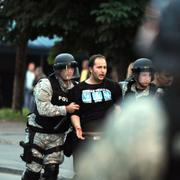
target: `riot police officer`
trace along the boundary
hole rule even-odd
[[[121,87],[122,91],[123,98],[125,98],[127,96],[132,95],[137,99],[145,96],[154,95],[156,94],[157,95],[159,94],[161,90],[151,83],[153,79],[154,75],[154,68],[151,60],[147,58],[139,58],[141,59],[137,59],[133,64],[132,73],[133,71],[132,77],[127,80],[120,82]]]
[[[67,53],[63,53],[56,56],[55,61],[53,67],[54,71],[48,78],[44,78],[39,81],[34,88],[35,106],[34,112],[28,116],[27,129],[27,139],[25,143],[21,141],[21,144],[24,148],[24,153],[21,158],[26,162],[26,169],[23,174],[22,180],[39,180],[41,176],[42,169],[44,169],[42,176],[45,180],[57,180],[58,173],[59,169],[59,165],[63,162],[64,157],[62,149],[62,146],[64,142],[64,135],[67,130],[69,126],[68,119],[68,114],[73,112],[79,109],[79,105],[78,105],[73,102],[69,104],[68,99],[68,90],[72,88],[75,84],[72,79],[79,76],[77,63],[72,55]]]

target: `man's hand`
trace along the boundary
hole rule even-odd
[[[70,104],[66,106],[66,109],[68,113],[72,113],[76,110],[79,110],[79,105],[74,103],[73,101],[71,104],[70,102]]]
[[[71,121],[75,129],[76,133],[76,135],[79,139],[83,140],[86,139],[82,136],[83,134],[81,127],[80,118],[78,115],[72,115],[71,117]]]
[[[82,131],[81,127],[75,127],[77,137],[82,140],[86,139],[81,135],[83,134]]]

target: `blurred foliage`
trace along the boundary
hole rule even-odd
[[[132,0],[128,0],[124,1],[120,0],[109,0],[109,1],[101,3],[98,8],[92,11],[91,14],[92,14],[96,16],[97,28],[98,29],[97,36],[98,34],[97,42],[101,43],[104,48],[104,52],[111,57],[116,61],[120,61],[121,57],[127,56],[131,54],[133,50],[133,45],[135,34],[136,36],[137,29],[141,23],[144,12],[145,7],[148,1],[146,0],[140,0],[136,1]]]
[[[73,27],[76,22],[72,18],[72,14],[66,13],[66,10],[70,1],[44,0],[35,1],[33,0],[0,0],[0,41],[13,44],[16,46],[16,58],[15,75],[13,91],[13,97],[12,108],[15,110],[21,110],[21,107],[23,99],[23,94],[26,59],[26,52],[29,39],[33,40],[34,39],[41,35],[52,37],[55,34],[64,34]]]
[[[56,42],[54,46],[52,47],[50,52],[49,53],[48,59],[46,60],[48,60],[48,64],[51,65],[54,63],[54,59],[55,57],[58,53],[59,52],[61,51],[61,42]]]
[[[15,111],[9,108],[3,108],[1,109],[0,110],[0,120],[16,121],[25,121],[28,113],[29,113],[29,110],[27,108],[23,108],[22,111],[23,112],[17,111]]]
[[[55,45],[52,49],[49,56],[50,62],[52,62],[55,55],[65,50],[75,54],[78,52],[88,51],[90,55],[91,54],[98,53],[102,53],[106,55],[113,63],[118,64],[119,61],[127,61],[127,64],[132,61],[133,53],[133,44],[137,29],[141,23],[144,12],[145,7],[148,1],[149,0],[137,0],[139,1],[129,0],[124,1],[122,0],[117,0],[95,1],[89,1],[83,0],[81,4],[77,4],[77,1],[72,1],[71,5],[67,9],[67,14],[70,10],[74,16],[70,18],[74,20],[73,28],[68,31],[63,37],[63,41],[60,43]]]
[[[102,52],[116,60],[120,54],[130,54],[126,52],[132,50],[132,44],[138,27],[142,20],[144,10],[148,0],[140,0],[136,1],[132,0],[98,0],[100,1],[78,0],[72,1],[68,0],[64,1],[51,0],[41,0],[37,1],[31,0],[23,0],[25,1],[17,0],[4,0],[0,2],[0,24],[1,30],[0,32],[1,40],[11,41],[12,42],[20,36],[20,32],[26,32],[28,39],[34,39],[39,35],[43,35],[51,37],[55,34],[62,37],[63,41],[59,44],[60,48],[54,48],[50,54],[49,60],[51,59],[57,54],[55,50],[60,51],[67,51],[76,53],[78,51],[87,51],[91,54],[97,52]]]
[[[43,35],[51,37],[55,34],[62,37],[63,41],[59,43],[60,48],[57,48],[57,43],[49,55],[48,62],[52,63],[52,60],[58,52],[67,51],[74,53],[81,51],[87,51],[91,54],[100,52],[118,61],[120,56],[129,55],[132,50],[133,41],[138,27],[142,20],[144,10],[148,0],[140,0],[136,1],[132,0],[101,0],[97,1],[93,0],[92,1],[86,0],[77,0],[73,1],[69,0],[63,1],[51,0],[41,0],[37,1],[31,0],[23,0],[25,1],[17,0],[4,0],[0,2],[0,25],[1,29],[0,34],[2,40],[9,40],[12,42],[17,39],[21,32],[25,31],[27,35],[28,39],[34,39],[39,35]]]
[[[52,0],[41,0],[37,1],[33,0],[0,0],[0,41],[13,43],[17,46],[16,59],[15,79],[13,95],[14,106],[11,106],[17,110],[20,109],[22,102],[23,85],[24,79],[22,78],[25,71],[25,58],[28,39],[34,40],[41,35],[52,37],[56,35],[62,38],[61,43],[56,44],[55,47],[51,51],[48,60],[49,64],[53,62],[54,56],[61,52],[69,52],[75,55],[81,52],[88,52],[89,54],[102,53],[112,62],[116,64],[120,63],[124,63],[128,64],[131,60],[133,56],[133,44],[135,35],[138,27],[142,20],[144,10],[148,0],[140,0],[136,1],[132,0],[97,0],[99,1],[91,0],[68,0],[64,1]],[[121,67],[125,69],[123,65]],[[119,72],[124,72],[120,70]]]
[[[51,37],[58,32],[60,32],[63,28],[64,26],[64,29],[71,27],[73,23],[69,19],[68,23],[63,24],[59,21],[59,17],[57,21],[56,19],[57,13],[63,8],[64,4],[62,1],[48,0],[41,0],[37,1],[31,0],[22,0],[24,1],[19,0],[13,1],[15,0],[2,0],[4,1],[0,1],[0,20],[1,18],[0,25],[1,29],[0,33],[1,37],[1,40],[11,42],[16,42],[20,36],[22,32],[25,32],[29,40],[30,39],[35,39],[38,35],[43,35]],[[59,6],[56,5],[59,4]]]

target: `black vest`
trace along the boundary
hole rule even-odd
[[[69,127],[70,122],[69,120],[69,116],[56,116],[52,117],[42,116],[38,113],[37,107],[35,107],[35,112],[34,112],[36,115],[36,122],[43,127],[43,132],[48,133],[62,133],[66,131]],[[63,91],[62,90],[58,81],[56,78],[54,73],[48,77],[48,78],[51,84],[53,93],[52,96],[51,103],[54,105],[61,106],[65,105],[65,106],[69,104],[68,101],[67,93]],[[57,125],[61,122],[62,122],[60,126]],[[54,128],[58,126],[58,129]]]

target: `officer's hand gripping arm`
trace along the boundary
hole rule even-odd
[[[76,111],[77,110],[79,110],[79,105],[74,103],[73,101],[71,104],[70,102],[70,104],[66,106],[66,110],[68,113],[72,113]]]

